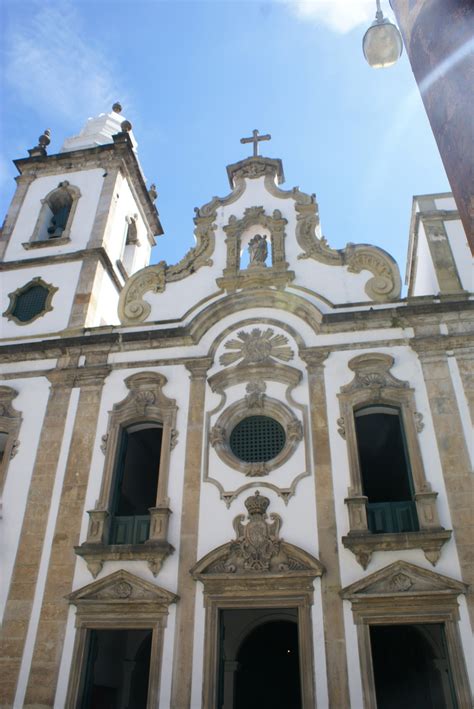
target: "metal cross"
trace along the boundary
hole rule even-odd
[[[259,135],[259,132],[256,128],[253,132],[253,137],[245,138],[241,138],[240,141],[243,144],[249,143],[253,143],[253,157],[258,157],[258,143],[261,141],[266,141],[272,139],[270,134],[263,135]]]

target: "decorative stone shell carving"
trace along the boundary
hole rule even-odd
[[[221,355],[220,360],[220,364],[226,366],[234,363],[240,360],[242,364],[248,364],[268,362],[272,357],[287,362],[294,358],[294,354],[288,344],[288,338],[280,334],[275,334],[274,329],[268,328],[263,331],[258,328],[255,328],[250,332],[241,331],[237,333],[237,339],[233,339],[226,342],[224,348],[234,351]]]

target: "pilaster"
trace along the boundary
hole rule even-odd
[[[324,373],[324,364],[331,351],[324,348],[306,348],[299,352],[307,367],[309,387],[316,501],[316,508],[319,544],[319,557],[325,565],[326,573],[321,578],[322,599],[329,707],[335,709],[350,708],[346,645],[343,615],[343,603],[339,595],[341,588],[334,496]]]
[[[13,706],[18,678],[32,609],[51,500],[73,383],[70,377],[58,368],[51,379],[51,387],[33,470],[17,553],[5,610],[0,646],[0,706],[5,707]]]
[[[197,561],[197,548],[201,478],[201,465],[203,438],[206,374],[212,363],[212,358],[203,357],[190,360],[185,364],[190,373],[189,406],[188,414],[183,495],[179,552],[178,587],[177,592],[180,599],[177,610],[173,671],[171,694],[171,706],[181,709],[189,709],[191,700],[195,604],[196,587],[190,571]]]
[[[421,363],[433,421],[447,494],[454,533],[463,579],[472,589],[467,595],[467,599],[471,620],[474,624],[474,605],[472,591],[474,580],[474,567],[472,561],[474,557],[474,528],[471,508],[473,491],[468,451],[463,433],[461,418],[449,369],[447,355],[445,351],[425,342],[413,340],[411,344],[417,353]]]
[[[36,175],[31,173],[27,174],[16,176],[17,187],[9,209],[5,219],[0,240],[0,261],[2,261],[9,242],[9,240],[15,226],[17,218],[25,198],[27,192],[31,183],[36,179]]]
[[[23,707],[53,707],[54,703],[69,606],[65,595],[71,592],[76,560],[73,547],[78,544],[94,442],[96,437],[97,423],[103,384],[111,368],[96,364],[89,372],[87,366],[74,371],[74,385],[81,389],[68,456],[55,528],[32,661],[26,693]]]

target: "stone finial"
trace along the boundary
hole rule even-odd
[[[124,120],[121,124],[121,128],[122,132],[127,133],[129,133],[132,129],[132,125],[130,121],[126,120]]]
[[[38,145],[32,149],[28,151],[31,157],[42,156],[46,155],[46,148],[50,143],[50,137],[51,133],[50,129],[46,129],[43,134],[39,136],[38,141]]]
[[[156,188],[156,184],[154,183],[152,183],[149,188],[148,193],[150,197],[153,202],[156,201],[158,194]]]
[[[112,111],[118,114],[120,114],[122,111],[122,105],[119,103],[121,102],[115,102],[112,107]]]

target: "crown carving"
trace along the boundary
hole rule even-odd
[[[250,516],[259,515],[265,515],[265,514],[270,502],[269,498],[260,495],[260,493],[257,489],[254,496],[246,499],[244,503]]]

